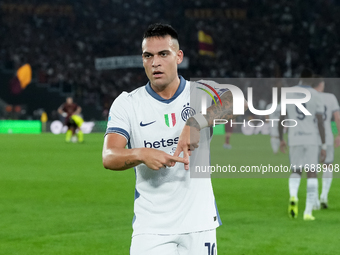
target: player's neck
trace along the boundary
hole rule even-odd
[[[151,84],[150,84],[153,90],[160,96],[165,99],[169,99],[173,97],[173,96],[176,92],[180,84],[180,80],[178,76],[176,76],[176,78],[170,83],[166,85],[162,86],[155,86]]]

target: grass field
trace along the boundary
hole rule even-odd
[[[101,153],[103,134],[93,134],[85,136],[85,144],[65,144],[63,135],[42,134],[38,135],[0,135],[0,255],[23,254],[63,255],[74,254],[114,254],[121,255],[128,254],[132,230],[133,206],[135,179],[133,170],[115,172],[103,169],[101,161]],[[334,179],[329,197],[331,209],[313,212],[317,220],[313,222],[303,222],[302,215],[305,203],[306,179],[301,180],[299,196],[300,214],[298,219],[292,220],[287,217],[288,189],[288,182],[286,178],[212,178],[217,203],[223,224],[217,231],[218,254],[244,255],[271,254],[291,255],[296,254],[339,254],[340,232],[340,182],[338,178]],[[215,136],[212,143],[212,163],[240,165],[248,165],[266,163],[279,164],[283,162],[288,163],[288,155],[273,155],[269,143],[269,137],[261,135],[247,137],[240,134],[233,134],[232,139],[233,150],[222,150],[223,136]],[[336,149],[335,163],[339,163],[340,149]]]

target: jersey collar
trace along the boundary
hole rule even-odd
[[[177,90],[173,96],[169,99],[165,99],[158,95],[152,88],[149,81],[145,87],[147,92],[154,98],[159,101],[163,103],[169,104],[170,103],[173,101],[181,94],[185,87],[186,82],[184,78],[181,76],[179,76],[180,80],[180,84]]]
[[[307,85],[302,83],[302,81],[300,81],[298,85],[300,87],[307,88],[311,88],[311,85]]]

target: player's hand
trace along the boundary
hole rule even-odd
[[[327,155],[326,150],[321,149],[320,156],[320,162],[323,163],[324,163]]]
[[[174,166],[176,162],[180,162],[185,164],[187,163],[188,165],[189,161],[177,156],[173,156],[164,152],[164,151],[159,150],[151,148],[146,148],[142,150],[142,153],[141,158],[143,159],[142,162],[151,169],[154,170],[158,170],[162,168],[170,167]]]
[[[340,135],[338,135],[335,139],[335,148],[339,147],[340,145]]]
[[[280,142],[280,151],[283,153],[285,153],[287,148],[287,145],[285,141],[283,140],[281,141]]]
[[[186,125],[185,125],[180,136],[174,156],[178,157],[182,151],[183,153],[183,159],[188,163],[184,163],[184,166],[185,170],[189,170],[189,156],[191,156],[191,151],[194,151],[199,145],[200,136],[200,132],[197,128]]]

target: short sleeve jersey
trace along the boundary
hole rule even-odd
[[[292,119],[297,121],[297,126],[288,128],[288,138],[289,146],[306,145],[319,145],[319,132],[314,122],[316,114],[322,114],[324,110],[324,106],[323,101],[319,93],[314,89],[310,86],[299,85],[295,87],[301,87],[306,89],[310,91],[311,95],[311,99],[303,105],[312,115],[306,115],[294,104],[288,104],[287,107],[288,118]],[[288,99],[298,99],[306,96],[301,93],[288,93],[287,96]]]
[[[133,226],[133,235],[144,234],[175,234],[188,233],[213,229],[221,224],[216,205],[210,178],[190,178],[190,171],[185,170],[183,163],[176,163],[175,167],[166,167],[156,171],[149,168],[143,163],[134,168],[136,177]],[[123,92],[113,103],[110,110],[106,134],[116,133],[126,137],[128,148],[153,148],[171,154],[175,152],[180,135],[187,119],[200,111],[200,104],[190,105],[190,96],[194,93],[206,93],[202,90],[197,89],[198,83],[192,84],[180,76],[180,85],[173,97],[167,100],[159,96],[152,88],[150,83],[129,93]],[[203,151],[209,146],[211,137],[210,128],[205,128],[200,131],[200,145],[195,155],[199,155],[200,164],[209,165],[210,161],[209,151]]]
[[[62,108],[63,111],[67,113],[67,118],[68,118],[77,110],[78,106],[76,103],[69,104],[65,103],[64,103],[61,108]]]

